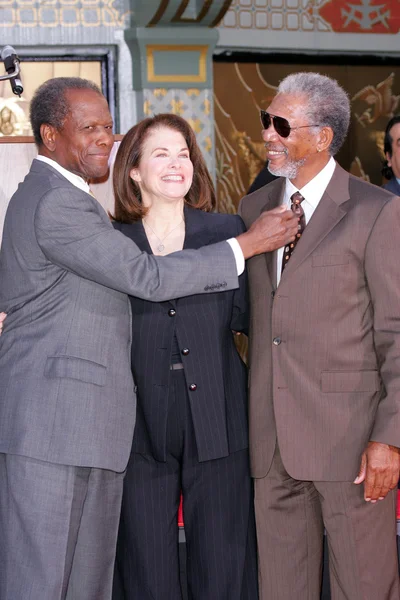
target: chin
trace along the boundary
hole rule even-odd
[[[274,175],[280,177],[284,177],[291,180],[295,179],[297,177],[300,167],[305,163],[305,159],[294,162],[289,162],[283,165],[275,167],[269,163],[268,168],[269,172]]]
[[[88,171],[87,176],[87,178],[91,180],[96,179],[100,179],[107,178],[109,171],[108,164],[107,166],[101,169],[100,168],[91,170],[92,171]]]

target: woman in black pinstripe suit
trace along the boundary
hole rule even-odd
[[[257,600],[258,594],[252,491],[248,462],[247,401],[246,369],[236,350],[232,331],[247,331],[247,300],[246,277],[243,273],[238,290],[219,294],[197,295],[159,304],[131,297],[133,337],[132,368],[138,391],[137,419],[131,456],[126,475],[117,556],[114,600],[182,600],[179,576],[177,514],[181,489],[183,493],[189,599],[197,600]],[[136,242],[143,251],[163,255],[185,248],[195,248],[239,235],[244,229],[241,217],[214,213],[215,199],[212,183],[193,132],[186,120],[174,115],[159,115],[140,122],[126,134],[119,149],[114,168],[115,227]]]

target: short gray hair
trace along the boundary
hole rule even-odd
[[[320,126],[327,126],[331,128],[333,132],[333,139],[328,152],[333,156],[339,151],[346,137],[350,121],[351,110],[349,97],[345,90],[339,85],[337,81],[327,76],[311,72],[298,72],[290,75],[283,79],[278,88],[278,94],[281,93],[293,95],[304,95],[308,100],[308,106],[306,110],[306,115],[310,124],[315,123]]]
[[[54,126],[57,130],[61,130],[70,109],[66,96],[66,92],[71,89],[88,89],[102,95],[102,93],[97,85],[91,81],[76,77],[59,77],[46,80],[36,91],[32,99],[30,106],[30,120],[36,145],[40,147],[43,143],[40,131],[41,124],[48,124]]]

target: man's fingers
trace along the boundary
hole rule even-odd
[[[362,456],[360,468],[359,472],[356,478],[353,483],[358,484],[362,483],[365,479],[366,475],[366,467],[367,463],[366,454],[365,451]]]
[[[392,481],[392,476],[393,474],[391,470],[390,470],[384,474],[382,484],[381,490],[380,490],[378,498],[379,500],[383,500],[387,495],[392,488],[391,489]]]
[[[299,220],[298,216],[294,214],[291,210],[285,210],[276,215],[284,222],[289,225],[293,225],[297,230]]]
[[[380,499],[384,499],[390,490],[396,487],[399,477],[400,457],[398,448],[374,441],[370,441],[366,450],[367,466],[367,471],[365,481],[364,497],[366,501],[375,502]]]
[[[370,492],[369,496],[372,503],[374,503],[379,500],[379,497],[383,494],[384,486],[385,473],[378,471],[379,472],[375,472],[374,483]]]
[[[278,213],[281,218],[285,220],[288,220],[293,217],[297,218],[292,211],[286,208],[283,207],[281,207],[285,209],[283,210]],[[273,212],[272,210],[271,212]]]
[[[367,469],[367,470],[365,478],[364,495],[364,499],[369,502],[372,499],[373,491],[375,488],[375,473],[372,469],[368,468]]]
[[[279,206],[269,210],[268,212],[271,213],[279,213],[288,212],[288,208],[284,205],[281,205]],[[289,212],[291,212],[290,210]]]
[[[392,474],[391,484],[390,485],[390,489],[394,489],[398,486],[399,480],[399,471],[396,469]]]
[[[269,211],[265,211],[251,226],[247,232],[238,236],[237,239],[241,247],[243,254],[246,259],[258,254],[275,250],[294,240],[298,230],[298,217],[290,210],[284,207],[277,207]]]

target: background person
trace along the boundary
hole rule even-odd
[[[261,212],[280,205],[291,206],[301,221],[296,244],[248,261],[251,309],[250,336],[250,448],[252,473],[255,478],[255,499],[261,598],[287,600],[294,598],[319,599],[324,526],[327,532],[332,597],[338,600],[399,600],[399,582],[396,545],[395,493],[399,474],[400,418],[400,274],[396,252],[400,242],[400,206],[398,198],[345,172],[333,159],[345,139],[350,118],[349,98],[335,80],[315,73],[299,73],[285,77],[267,111],[261,114],[270,172],[281,178],[242,200],[241,213],[248,227]]]
[[[246,369],[235,347],[232,330],[247,331],[247,298],[246,279],[242,274],[238,290],[203,297],[199,295],[158,303],[131,297],[133,338],[137,341],[132,349],[132,370],[138,389],[137,419],[131,456],[125,479],[116,567],[124,591],[113,598],[139,598],[143,600],[176,600],[181,598],[179,574],[177,515],[181,489],[183,493],[189,594],[192,599],[253,600],[257,598],[257,570],[252,488],[249,474]],[[188,248],[195,249],[239,234],[245,229],[240,217],[209,212],[215,207],[214,189],[193,131],[183,118],[170,114],[160,114],[136,124],[123,138],[114,164],[115,215],[118,221],[113,225],[149,254],[162,255]]]
[[[0,340],[0,600],[52,600],[65,599],[106,600],[110,599],[123,479],[131,447],[135,418],[135,395],[130,366],[131,331],[128,293],[157,302],[181,295],[235,289],[238,269],[231,247],[225,242],[194,251],[189,250],[167,258],[148,255],[113,228],[104,210],[89,192],[88,179],[105,176],[113,142],[112,121],[106,100],[94,84],[78,78],[58,78],[47,81],[37,91],[31,103],[31,121],[39,153],[27,176],[10,201],[6,215],[0,260],[0,310],[9,313]],[[239,235],[244,257],[292,237],[298,223],[284,213],[274,213],[260,222],[254,231]]]
[[[382,174],[388,181],[382,187],[400,197],[400,115],[395,115],[388,123],[385,130],[384,144],[385,162],[382,170]]]

